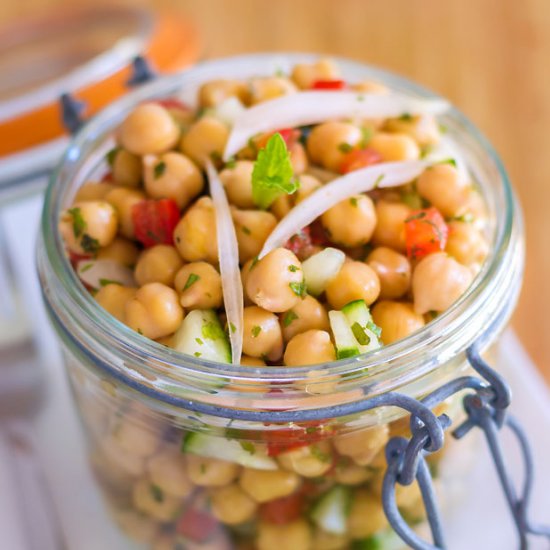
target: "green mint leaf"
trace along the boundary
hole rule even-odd
[[[299,318],[299,317],[294,311],[290,310],[284,314],[282,322],[284,327],[288,327],[294,320]]]
[[[293,177],[293,170],[289,154],[284,140],[279,133],[275,133],[269,139],[265,147],[258,152],[258,157],[254,164],[252,176],[252,183],[253,199],[256,205],[262,209],[266,209],[281,195],[294,193],[298,189],[299,184]]]
[[[100,286],[102,287],[112,284],[122,285],[122,283],[118,281],[105,278],[100,278],[99,281]]]
[[[364,327],[357,322],[355,322],[350,326],[354,336],[360,345],[368,345],[371,340]]]
[[[157,179],[159,178],[165,173],[166,169],[166,163],[163,161],[158,162],[154,167],[154,178]]]
[[[182,291],[184,291],[191,287],[191,286],[199,280],[200,280],[200,276],[194,273],[191,273],[188,278],[184,286]]]
[[[202,328],[202,336],[207,339],[214,340],[221,339],[225,339],[226,336],[224,331],[218,323],[212,322],[207,322]]]
[[[257,326],[253,326],[251,330],[252,335],[254,338],[258,337],[258,336],[262,330],[260,326],[256,325]]]
[[[294,293],[298,296],[303,298],[306,294],[306,286],[305,281],[300,281],[302,282],[293,282],[289,283],[289,286]]]
[[[80,208],[76,207],[68,210],[68,213],[71,215],[73,223],[73,231],[75,238],[79,238],[83,234],[87,227],[87,224],[82,215]]]
[[[83,234],[80,244],[83,250],[88,253],[93,254],[97,252],[100,247],[98,240],[89,236],[88,234]]]
[[[239,443],[243,450],[244,450],[252,455],[254,455],[256,451],[255,445],[252,442],[248,441],[243,441]]]

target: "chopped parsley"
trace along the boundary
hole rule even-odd
[[[471,223],[474,221],[474,217],[472,213],[468,212],[467,213],[449,218],[447,221],[456,221],[464,223]]]
[[[160,503],[164,501],[164,494],[162,490],[158,485],[153,484],[151,485],[150,486],[151,494],[156,502]]]
[[[100,286],[102,287],[112,284],[122,285],[122,283],[118,281],[105,278],[100,278],[99,281]]]
[[[159,178],[165,173],[166,169],[166,164],[163,160],[154,166],[154,178],[157,179]]]
[[[349,201],[352,206],[357,208],[358,206],[358,198],[356,197],[351,197]]]
[[[234,324],[231,321],[229,324],[230,331],[233,333],[237,332],[236,331],[236,328]]]
[[[374,134],[374,129],[371,127],[361,127],[362,138],[361,139],[360,144],[360,148],[364,149],[368,144],[371,140]]]
[[[198,352],[194,352],[194,356],[198,358],[201,357],[202,353]]]
[[[204,341],[201,338],[197,337],[196,336],[195,341],[200,345],[204,345]]]
[[[249,270],[249,271],[253,269],[257,264],[259,261],[259,257],[257,256],[255,256],[252,260]]]
[[[112,167],[114,163],[115,159],[117,155],[120,150],[120,147],[115,147],[108,152],[106,156],[107,163],[108,163],[110,167]]]
[[[242,449],[249,453],[249,454],[254,455],[256,451],[255,445],[252,442],[248,441],[244,441],[240,442],[240,447],[241,445]]]
[[[256,325],[252,327],[251,331],[252,335],[254,338],[258,337],[258,336],[262,330],[262,329],[260,326]]]
[[[246,226],[241,226],[241,231],[247,235],[249,235],[251,234],[251,230]]]
[[[82,215],[81,209],[78,207],[68,209],[68,213],[71,215],[73,224],[73,231],[75,238],[79,238],[83,234],[87,227],[87,224]]]
[[[355,322],[351,325],[351,329],[355,338],[360,345],[368,345],[370,342],[370,336],[366,333],[366,329],[357,322]]]
[[[453,158],[446,158],[448,159],[444,159],[435,163],[434,164],[434,165],[449,164],[456,168],[457,167],[457,163],[455,159]]]
[[[303,298],[306,294],[306,286],[305,281],[300,281],[302,282],[293,282],[289,283],[289,286],[294,293],[298,296]]]
[[[83,250],[88,253],[93,254],[97,252],[100,247],[98,240],[89,236],[88,234],[83,234],[80,244]]]
[[[231,157],[225,164],[225,168],[232,169],[236,167],[236,159],[233,157]]]
[[[373,189],[377,189],[382,180],[383,180],[384,176],[382,173],[376,180],[373,186]]]
[[[92,268],[94,264],[92,263],[90,263],[80,268],[80,273],[84,273],[85,272]]]
[[[346,142],[343,142],[338,145],[338,150],[343,153],[348,153],[353,150],[353,146]]]
[[[214,322],[206,322],[202,328],[202,336],[207,339],[213,340],[224,339],[226,338],[225,332],[218,323]]]
[[[403,113],[399,118],[400,122],[401,121],[409,122],[412,121],[414,117],[409,113]]]
[[[258,152],[258,157],[254,164],[252,175],[252,189],[253,199],[256,205],[262,209],[266,209],[281,195],[294,193],[299,188],[299,182],[294,178],[294,174],[289,152],[288,151],[285,142],[280,133],[275,133],[269,139],[265,147]]]
[[[321,462],[327,463],[331,461],[331,456],[330,454],[323,451],[316,445],[312,445],[310,448],[311,454],[317,459]]]
[[[289,311],[285,313],[282,320],[283,324],[284,327],[288,327],[294,320],[299,318],[299,317],[293,310],[289,310]]]
[[[183,288],[183,292],[189,288],[200,279],[200,278],[201,277],[194,273],[191,273],[188,278]]]
[[[299,268],[299,267],[293,264],[291,264],[290,266],[289,264],[288,270],[291,272],[297,272]]]

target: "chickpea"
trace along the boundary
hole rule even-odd
[[[259,254],[265,241],[277,224],[277,220],[275,216],[269,212],[258,210],[241,210],[233,209],[232,213],[239,249],[239,258],[242,263]]]
[[[173,286],[176,274],[183,264],[182,260],[174,246],[160,244],[149,248],[143,251],[140,256],[136,265],[134,274],[136,282],[141,286],[150,283],[161,283],[167,286]]]
[[[366,262],[378,275],[381,289],[379,298],[401,298],[408,290],[410,285],[411,275],[411,267],[407,257],[387,247],[377,247],[368,256]]]
[[[304,63],[296,64],[293,68],[291,75],[291,77],[300,89],[310,89],[317,80],[334,80],[340,78],[340,71],[334,62],[330,59],[325,58],[310,64]]]
[[[239,479],[239,483],[242,489],[258,503],[263,503],[290,495],[297,489],[300,483],[300,477],[294,473],[281,470],[268,471],[266,470],[257,470],[249,468],[244,468]]]
[[[174,285],[176,290],[180,293],[180,302],[183,307],[189,309],[204,309],[217,308],[221,306],[223,302],[221,277],[217,270],[210,264],[206,262],[192,262],[182,267],[178,272],[176,276]]]
[[[254,163],[248,160],[240,160],[235,162],[235,164],[232,168],[227,167],[222,170],[219,176],[221,181],[225,188],[229,202],[239,208],[247,209],[255,208],[255,204],[253,200],[252,191],[252,175]]]
[[[372,238],[373,244],[392,248],[400,252],[405,252],[406,248],[405,233],[405,220],[410,216],[411,210],[407,205],[399,202],[392,202],[381,200],[376,203],[376,215],[377,223]]]
[[[334,445],[339,454],[352,458],[357,465],[366,466],[371,463],[379,451],[383,449],[387,442],[389,437],[389,429],[387,425],[381,425],[337,435],[333,441]]]
[[[128,116],[119,128],[118,139],[123,148],[136,155],[155,154],[164,152],[174,147],[178,142],[180,131],[174,120],[165,108],[156,103],[146,103],[136,107]]]
[[[326,295],[328,303],[335,309],[341,310],[347,303],[355,300],[362,299],[369,305],[373,303],[378,297],[380,292],[380,282],[376,273],[372,268],[363,262],[354,261],[344,263],[338,274],[329,282],[326,288]]]
[[[126,322],[130,328],[151,339],[161,338],[175,332],[183,320],[183,310],[179,302],[177,293],[171,288],[163,284],[154,282],[146,284],[139,289],[134,297],[126,305]]]
[[[133,504],[136,509],[161,522],[167,522],[172,521],[183,504],[181,499],[165,493],[157,486],[146,479],[142,479],[135,484],[133,490]]]
[[[69,250],[78,254],[96,253],[100,248],[108,245],[115,239],[117,228],[117,214],[115,210],[108,202],[102,201],[76,202],[71,208],[67,209],[61,217],[60,226],[60,231]]]
[[[215,265],[218,260],[218,252],[216,230],[216,220],[215,213],[211,197],[201,197],[189,208],[179,222],[175,229],[173,234],[176,247],[184,260],[188,262],[206,261]]]
[[[137,261],[139,255],[139,251],[137,247],[133,242],[122,237],[117,237],[107,246],[100,249],[97,255],[97,259],[107,259],[114,260],[129,268],[133,268]]]
[[[156,536],[160,529],[159,524],[148,516],[131,509],[121,509],[117,508],[112,510],[114,520],[122,531],[132,539],[139,543],[146,544],[151,544]]]
[[[126,314],[125,312],[126,304],[130,302],[135,296],[138,289],[126,287],[116,284],[109,284],[99,289],[99,290],[95,296],[96,301],[109,313],[124,324],[126,321]]]
[[[249,82],[250,102],[252,105],[286,95],[297,92],[297,88],[292,81],[285,77],[264,77],[260,78],[254,78]]]
[[[382,157],[384,162],[395,161],[416,160],[420,158],[420,148],[414,139],[407,134],[397,133],[384,133],[380,132],[375,134],[369,142],[369,146],[378,152]]]
[[[298,204],[322,186],[321,182],[315,177],[311,175],[307,174],[302,174],[299,179],[300,183],[300,187],[298,189],[295,194],[295,203]]]
[[[182,498],[192,494],[193,486],[186,472],[186,466],[184,456],[176,449],[166,449],[150,458],[147,463],[147,469],[152,483],[158,487],[164,492],[169,495]]]
[[[290,145],[289,148],[290,159],[293,169],[295,175],[300,175],[307,171],[309,163],[306,151],[304,147],[299,141]]]
[[[107,193],[116,188],[113,184],[105,182],[85,182],[78,190],[74,198],[74,203],[81,202],[103,200]]]
[[[408,135],[412,138],[422,147],[437,144],[441,137],[438,123],[433,115],[426,114],[409,117],[404,117],[387,120],[386,129],[390,132],[395,132]]]
[[[99,445],[100,453],[101,474],[106,477],[108,482],[114,485],[122,485],[125,491],[127,488],[127,484],[144,473],[145,467],[145,458],[123,447],[115,437],[111,435],[102,440]]]
[[[300,261],[291,251],[284,248],[276,248],[256,263],[250,270],[246,280],[246,294],[255,304],[271,312],[281,312],[286,311],[296,306],[303,296],[303,275]]]
[[[186,455],[187,473],[192,482],[196,485],[203,487],[222,487],[230,484],[239,476],[240,468],[237,464],[213,458],[202,457],[191,454]]]
[[[352,85],[352,89],[355,91],[366,93],[385,94],[389,92],[389,89],[384,85],[378,82],[369,80],[367,81],[362,81]]]
[[[329,170],[338,172],[345,155],[345,149],[348,145],[352,147],[360,143],[363,138],[363,133],[359,127],[347,122],[341,122],[333,121],[323,123],[318,125],[313,128],[307,140],[307,151],[312,162],[320,165]]]
[[[180,150],[200,166],[204,166],[205,160],[210,159],[213,155],[221,157],[225,148],[225,145],[229,136],[229,130],[226,125],[214,117],[204,116],[194,123],[183,137]]]
[[[339,463],[336,466],[334,474],[337,482],[344,485],[349,485],[353,486],[360,485],[372,478],[373,474],[372,470],[358,465],[351,460],[340,459]]]
[[[154,454],[159,446],[160,442],[157,424],[148,419],[128,416],[115,420],[116,422],[112,428],[111,436],[122,451],[144,458],[148,457]]]
[[[439,209],[444,217],[452,217],[461,214],[466,207],[468,196],[468,186],[463,183],[457,169],[453,166],[447,163],[440,163],[426,169],[419,177],[416,185],[419,195],[430,202],[434,206]]]
[[[251,268],[256,264],[254,263],[258,260],[256,258],[252,258],[244,263],[241,269],[241,279],[243,287],[245,291],[243,297],[245,306],[252,305],[253,303],[248,297],[246,293],[246,282],[248,278]]]
[[[472,282],[472,274],[470,270],[443,252],[430,254],[422,259],[415,268],[412,278],[412,288],[414,300],[414,311],[419,314],[424,314],[430,311],[442,312],[449,308],[462,295]]]
[[[114,182],[120,185],[128,187],[137,187],[140,185],[142,177],[142,167],[140,157],[129,152],[124,149],[119,148],[114,150],[111,165],[111,170]]]
[[[119,231],[125,238],[132,239],[135,237],[132,211],[134,206],[139,203],[144,201],[146,198],[144,193],[138,190],[121,188],[115,188],[105,196],[105,200],[111,204],[115,209],[118,215]]]
[[[290,310],[280,315],[280,320],[283,327],[283,335],[286,342],[292,339],[297,334],[316,329],[322,331],[328,331],[330,326],[327,312],[325,308],[320,302],[310,295],[307,295]]]
[[[288,214],[293,207],[292,195],[285,194],[280,196],[271,204],[270,208],[270,212],[279,220]]]
[[[423,327],[425,323],[422,315],[415,313],[413,305],[409,303],[398,302],[382,300],[376,303],[372,311],[373,320],[382,329],[381,339],[384,344],[388,345],[413,333]]]
[[[364,245],[370,240],[376,225],[376,214],[373,201],[367,195],[361,194],[350,197],[340,202],[323,213],[320,220],[327,231],[332,241],[347,247],[354,247]]]
[[[306,519],[298,519],[282,525],[264,522],[260,522],[258,529],[257,550],[291,550],[309,550],[313,549],[311,531]]]
[[[344,550],[349,548],[350,538],[345,534],[339,534],[329,533],[321,529],[317,529],[314,534],[312,547],[316,550]]]
[[[242,355],[241,358],[241,366],[258,367],[265,367],[266,365],[265,361],[261,358],[244,355]]]
[[[232,484],[225,487],[215,490],[211,494],[212,514],[223,523],[229,525],[237,525],[252,519],[257,509],[257,503],[247,495],[237,484]]]
[[[246,104],[248,101],[248,88],[246,83],[237,80],[221,79],[209,81],[202,85],[199,91],[199,102],[202,107],[214,107],[230,97],[236,97],[242,102]]]
[[[202,191],[204,184],[202,174],[194,163],[187,157],[182,154],[174,152],[164,153],[159,157],[151,155],[144,157],[144,185],[149,196],[156,199],[169,198],[176,202],[180,210],[184,208]]]
[[[306,478],[318,477],[326,473],[332,466],[332,455],[330,445],[327,441],[322,441],[312,445],[304,446],[279,454],[278,459],[279,464],[284,468]]]
[[[323,330],[309,330],[294,336],[288,343],[284,355],[284,364],[288,366],[299,366],[315,364],[324,364],[336,360],[335,350],[329,333]]]
[[[352,500],[350,512],[348,518],[348,532],[352,539],[357,539],[366,538],[374,534],[387,528],[388,524],[380,499],[375,495],[365,490],[356,491]]]
[[[452,221],[448,223],[449,234],[446,247],[446,252],[448,253],[463,265],[470,265],[483,262],[488,253],[488,244],[482,233],[471,223],[467,223],[459,221]]]
[[[257,306],[251,306],[244,309],[243,322],[243,352],[248,355],[255,357],[266,357],[273,362],[281,357],[283,349],[282,331],[276,315]]]

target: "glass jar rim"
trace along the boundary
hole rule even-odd
[[[320,56],[312,54],[271,54],[267,53],[225,58],[200,63],[191,68],[144,86],[108,107],[87,124],[73,139],[52,175],[46,196],[42,219],[39,249],[39,268],[46,302],[57,326],[71,342],[92,357],[96,364],[131,386],[143,385],[144,393],[150,393],[150,386],[156,388],[156,398],[166,401],[189,390],[190,385],[206,391],[220,385],[220,381],[243,384],[261,381],[267,384],[315,384],[334,376],[344,380],[346,390],[361,388],[361,394],[374,395],[394,388],[434,370],[441,362],[462,352],[475,340],[488,341],[493,333],[501,328],[511,313],[523,264],[507,270],[515,254],[523,252],[520,236],[522,223],[508,176],[496,152],[475,126],[453,106],[442,119],[454,125],[464,136],[472,139],[498,176],[502,209],[497,217],[490,254],[469,289],[445,312],[417,332],[401,340],[364,355],[332,362],[328,364],[299,367],[250,367],[216,363],[184,355],[141,336],[112,317],[96,302],[79,281],[65,253],[56,222],[67,198],[65,191],[75,173],[87,164],[82,152],[95,138],[113,130],[115,120],[137,103],[172,94],[188,82],[218,74],[238,73],[251,65],[257,74],[266,74],[266,68],[278,62],[291,63],[312,61]],[[415,96],[434,98],[440,97],[408,80],[383,70],[333,56],[343,70],[363,74]],[[102,351],[109,350],[109,359],[102,358],[90,341],[82,342],[92,334],[103,343]],[[56,276],[51,290],[45,276],[48,269]]]

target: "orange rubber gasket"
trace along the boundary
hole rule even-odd
[[[164,73],[180,69],[194,62],[198,58],[200,43],[196,29],[190,21],[180,15],[172,13],[163,13],[156,16],[150,42],[147,45],[143,54],[154,68]],[[62,120],[60,105],[55,101],[0,124],[0,156],[16,153],[58,138],[66,133]],[[131,74],[131,66],[128,65],[104,79],[77,90],[72,90],[76,98],[86,102],[86,117],[91,116],[128,91],[127,81]]]

